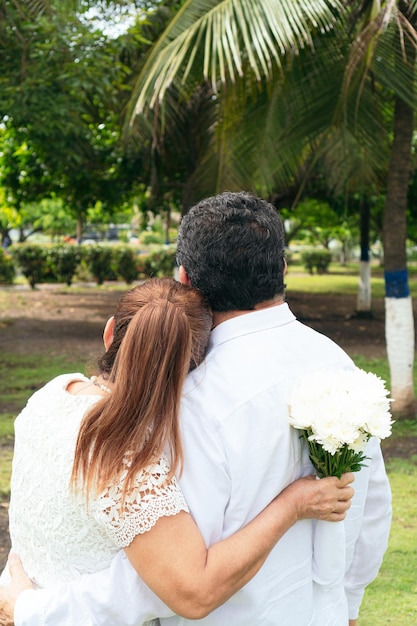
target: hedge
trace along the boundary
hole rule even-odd
[[[315,250],[313,251],[306,251],[302,253],[301,258],[303,264],[306,270],[311,274],[313,274],[314,270],[319,274],[327,273],[329,265],[331,261],[331,252],[328,250]]]
[[[30,285],[34,289],[36,285],[45,282],[65,283],[70,286],[75,278],[81,282],[92,279],[100,286],[105,281],[120,280],[130,285],[133,281],[155,276],[173,276],[174,269],[176,264],[175,257],[176,251],[174,246],[148,254],[141,254],[135,247],[124,245],[111,245],[95,244],[83,246],[64,244],[46,246],[25,243],[13,245],[10,249],[10,256],[2,252],[0,259],[0,283],[12,283],[15,275],[18,271],[26,277]]]
[[[12,284],[14,280],[15,274],[15,267],[14,262],[12,256],[8,253],[2,248],[0,248],[0,284]]]

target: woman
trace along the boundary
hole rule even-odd
[[[231,537],[207,549],[192,519],[174,474],[181,471],[182,450],[179,434],[178,416],[183,383],[189,369],[202,364],[211,328],[211,312],[198,291],[169,279],[152,279],[123,295],[114,317],[107,322],[104,333],[105,353],[99,362],[99,374],[89,379],[80,374],[59,376],[33,395],[17,420],[10,509],[10,528],[13,550],[20,555],[25,569],[35,585],[43,587],[107,567],[115,553],[122,548],[142,578],[173,611],[191,618],[199,618],[217,607],[253,577],[277,541],[296,520],[308,517],[333,520],[343,519],[353,492],[348,485],[352,478],[317,481],[307,478],[295,482],[285,490],[251,523]],[[1,583],[6,584],[8,575],[4,571]],[[162,562],[165,576],[160,575]]]

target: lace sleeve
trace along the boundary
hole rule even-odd
[[[128,546],[137,534],[141,534],[150,530],[160,517],[175,515],[181,511],[189,511],[184,497],[175,476],[167,482],[167,477],[170,468],[166,457],[162,456],[156,463],[142,469],[136,477],[134,487],[128,493],[122,507],[121,496],[124,481],[127,471],[122,473],[118,482],[104,490],[97,499],[91,502],[91,512],[117,546],[121,548]]]

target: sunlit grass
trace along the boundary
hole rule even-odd
[[[3,407],[12,405],[17,411],[22,408],[31,394],[55,376],[70,371],[84,371],[85,361],[81,362],[77,359],[73,359],[70,355],[63,353],[59,355],[29,354],[6,353],[2,352],[0,359],[0,415]]]
[[[14,435],[14,426],[15,412],[5,412],[0,414],[0,442],[8,442],[12,440]],[[1,458],[0,463],[1,465]]]
[[[60,374],[72,371],[84,371],[85,363],[75,359],[66,353],[58,356],[50,356],[35,354],[27,354],[23,355],[2,352],[0,359],[0,499],[8,498],[10,491],[10,478],[12,453],[11,448],[13,442],[15,417],[25,405],[29,397],[47,381]]]
[[[417,517],[416,512],[417,504],[417,456],[407,460],[393,458],[386,463],[393,494],[393,520],[389,544],[381,569],[376,579],[366,591],[362,605],[358,622],[358,626],[410,626],[417,623]]]
[[[351,274],[331,273],[318,275],[316,274],[296,273],[290,268],[285,278],[286,288],[287,293],[293,292],[303,292],[329,294],[347,294],[356,295],[358,291],[358,276]],[[381,277],[373,277],[371,281],[372,297],[384,297],[384,279]]]
[[[0,502],[3,500],[8,500],[10,496],[10,488],[11,468],[13,452],[13,448],[0,446],[0,453],[1,457],[0,466]]]
[[[328,294],[347,294],[356,295],[358,292],[358,276],[359,268],[357,264],[351,264],[346,267],[336,264],[331,264],[328,273],[324,274],[315,274],[311,275],[307,273],[301,264],[294,264],[290,263],[285,279],[288,294],[292,291]],[[371,271],[371,285],[372,297],[380,298],[385,296],[385,285],[383,271],[379,266]],[[413,266],[409,271],[409,282],[410,292],[413,297],[417,297],[417,290],[416,271]]]

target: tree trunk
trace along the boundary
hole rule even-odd
[[[359,280],[356,313],[357,317],[372,318],[371,301],[371,273],[369,249],[370,210],[370,206],[367,198],[362,198],[360,208],[360,247],[361,251],[360,262]]]
[[[411,298],[409,290],[406,254],[406,221],[407,195],[411,165],[411,146],[413,131],[413,109],[397,98],[394,115],[394,138],[388,173],[386,202],[384,212],[383,236],[385,279],[385,307],[386,311],[385,330],[391,382],[391,396],[395,401],[392,408],[396,417],[413,418],[415,414],[415,400],[413,382],[414,344],[414,322]]]
[[[359,274],[359,280],[356,311],[356,316],[360,318],[372,318],[373,316],[371,306],[372,297],[371,288],[371,273],[370,260],[366,261],[360,261]]]
[[[77,243],[81,244],[83,229],[83,221],[81,213],[79,213],[77,218],[76,231],[76,237]]]

